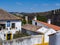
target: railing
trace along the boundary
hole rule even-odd
[[[43,35],[35,35],[33,36],[29,36],[16,39],[10,40],[6,41],[8,40],[4,41],[2,41],[2,45],[33,45],[42,44],[43,42],[42,43],[43,37]]]

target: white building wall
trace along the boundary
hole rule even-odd
[[[6,40],[6,36],[4,36],[4,33],[5,35],[9,33],[12,33],[12,35],[15,34],[15,32],[20,30],[21,31],[21,21],[18,20],[18,21],[16,20],[16,21],[10,21],[10,27],[9,27],[10,30],[7,30],[8,27],[7,27],[7,21],[0,21],[0,25],[1,23],[6,24],[6,29],[3,29],[0,31],[0,38],[2,38],[2,40]],[[15,23],[15,28],[13,29],[11,28],[11,25],[12,23]],[[17,28],[16,28],[17,27]],[[11,29],[10,28],[11,28]]]
[[[49,35],[55,33],[56,33],[56,31],[52,29],[48,29],[49,31],[45,33],[45,42],[49,42]]]
[[[52,29],[48,29],[49,31],[45,34],[48,35],[56,33],[56,31]]]
[[[37,22],[37,26],[48,27],[43,24],[39,22]],[[35,25],[35,22],[37,21],[33,20],[32,21],[32,25]]]
[[[4,35],[4,33],[2,32],[0,32],[0,38],[4,40],[5,40]]]
[[[43,42],[42,41],[43,35],[35,35],[31,36],[25,37],[20,38],[7,41],[3,41],[2,44],[3,45],[33,45],[42,44]]]
[[[60,31],[58,31],[58,32],[54,34],[49,36],[49,45],[60,45]]]
[[[50,30],[46,29],[48,28],[42,27],[41,28],[36,31],[38,32],[45,33]]]
[[[36,31],[39,32],[40,32],[44,34],[44,43],[48,43],[49,41],[49,36],[45,33],[49,31],[47,28],[43,27],[38,30]]]
[[[17,22],[16,24],[17,30],[20,30],[21,32],[21,22]]]
[[[35,21],[33,19],[32,21],[32,25],[35,25]]]
[[[47,43],[49,42],[49,36],[48,35],[55,33],[56,33],[56,31],[50,28],[43,27],[39,29],[38,28],[37,32],[40,32],[44,34],[44,42]]]
[[[17,27],[17,30],[21,30],[21,21],[17,20],[19,21],[15,20],[17,21],[10,21],[10,27],[8,27],[11,28],[12,23],[15,23],[15,27]],[[7,21],[0,21],[1,22],[5,24],[6,24],[6,28],[8,28],[7,26]]]

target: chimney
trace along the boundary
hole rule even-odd
[[[50,24],[51,24],[51,19],[48,19],[47,23]]]
[[[55,15],[55,11],[54,9],[54,13]]]
[[[37,20],[37,17],[35,15],[34,20]]]
[[[25,16],[26,24],[28,24],[28,16]]]

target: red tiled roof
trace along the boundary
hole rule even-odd
[[[26,24],[22,26],[22,28],[28,30],[32,31],[36,31],[40,28],[42,27],[38,26],[37,26],[29,24]]]
[[[41,28],[43,27],[41,26],[37,26],[29,24],[26,24],[22,26],[22,30],[23,29],[30,31],[35,32],[42,34],[44,33],[38,32],[36,31]]]
[[[52,28],[57,31],[60,30],[60,27],[55,25],[46,23],[41,21],[35,20],[35,21],[43,24],[51,28]]]

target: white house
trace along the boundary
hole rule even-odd
[[[36,31],[39,32],[44,33],[44,41],[45,43],[49,43],[49,36],[48,35],[56,33],[59,29],[60,31],[60,27],[55,25],[51,24],[51,20],[49,18],[46,24],[46,22],[38,21],[36,17],[32,20],[32,25],[41,26],[43,27]]]
[[[32,25],[30,24],[26,24],[23,26],[22,27],[22,31],[23,33],[27,33],[31,35],[38,35],[39,34],[44,36],[42,41],[43,41],[44,44],[49,44],[49,36],[48,35],[56,33],[59,29],[60,31],[60,27],[56,26],[51,24],[51,20],[49,18],[47,22],[48,22],[48,23],[40,21],[37,20],[36,15],[35,17],[32,21]]]
[[[49,45],[60,45],[60,30],[58,31],[56,31],[58,32],[50,35],[49,36]]]
[[[56,31],[50,28],[47,28],[42,26],[32,25],[31,24],[25,24],[24,26],[22,26],[22,33],[26,33],[30,35],[43,35],[44,37],[42,37],[44,39],[40,41],[43,41],[42,43],[47,44],[49,43],[49,36],[48,36],[50,34],[56,33]],[[44,41],[43,40],[44,40]]]
[[[3,40],[9,40],[13,38],[13,34],[15,34],[15,32],[20,30],[21,32],[21,18],[15,16],[11,14],[10,14],[7,12],[1,9],[0,10],[0,38]]]

